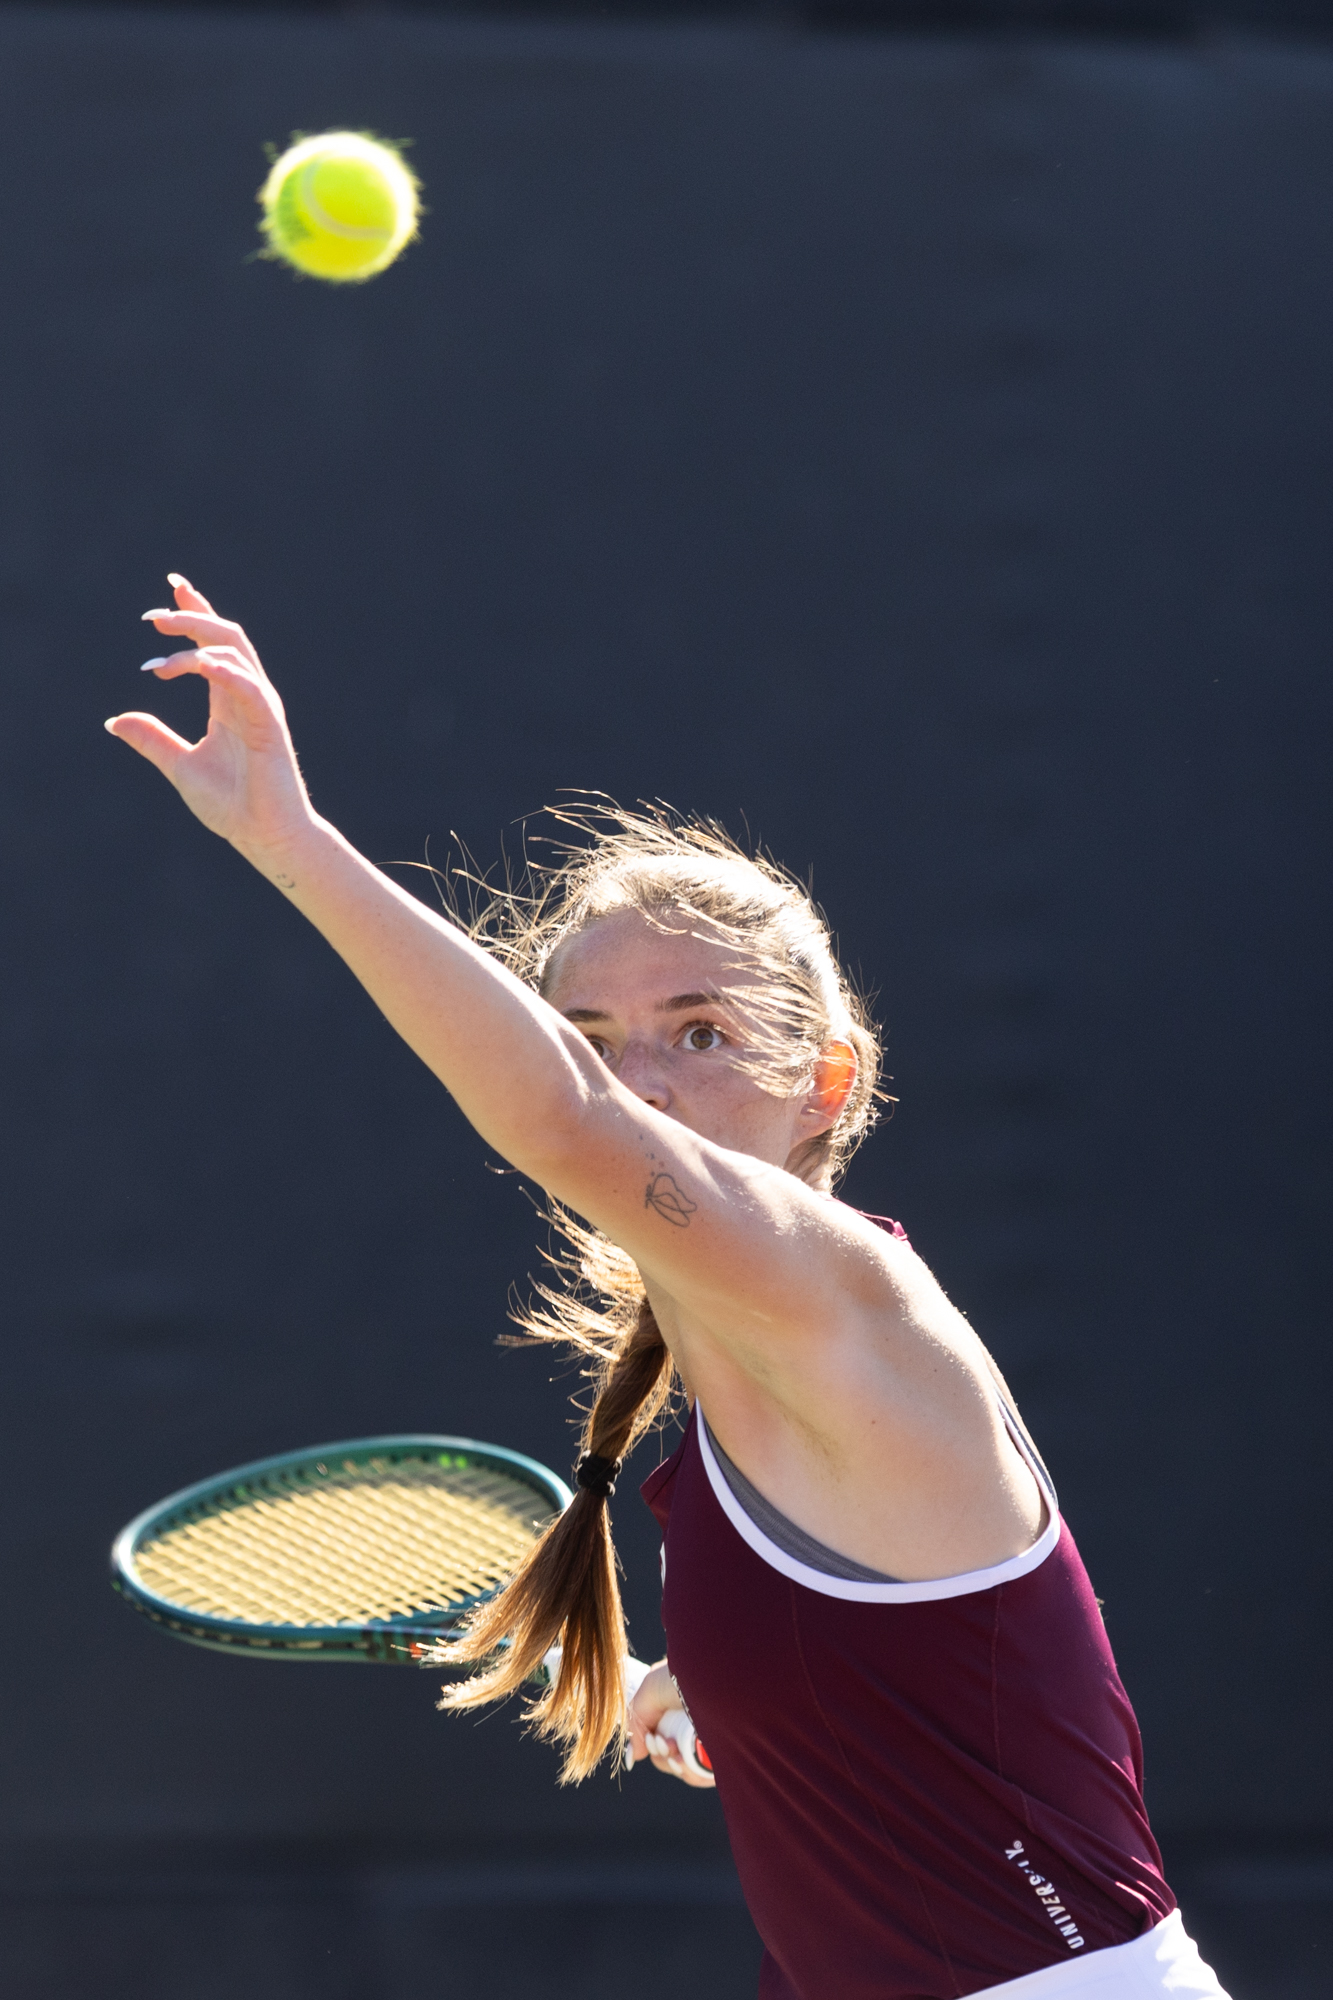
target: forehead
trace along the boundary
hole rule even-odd
[[[672,913],[652,921],[637,910],[624,909],[599,918],[563,943],[552,957],[544,985],[546,998],[562,1010],[593,1008],[610,1012],[644,999],[651,1004],[676,993],[720,987],[738,969],[735,951],[721,942],[696,933],[688,913]]]

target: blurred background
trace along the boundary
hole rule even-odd
[[[1237,2000],[1314,2000],[1333,1991],[1328,1529],[1330,488],[1333,484],[1333,5],[846,4],[776,9],[0,8],[5,280],[0,319],[0,739],[5,1447],[0,1989],[17,2000],[394,2000],[507,1985],[532,1996],[750,1996],[758,1958],[714,1799],[643,1771],[569,1792],[512,1716],[441,1717],[428,1673],[233,1661],[169,1643],[111,1595],[105,1552],[121,1522],[170,1489],[253,1456],[379,1429],[463,1432],[569,1466],[569,1373],[496,1344],[543,1239],[526,1189],[487,1153],[319,940],[100,725],[143,696],[141,613],[180,568],[253,632],[286,701],[317,804],[380,864],[448,863],[454,836],[491,867],[572,786],[713,813],[812,879],[884,1022],[898,1108],[853,1169],[850,1199],[899,1217],[1006,1368],[1058,1479],[1146,1735],[1149,1804],[1189,1923]],[[325,288],[253,258],[264,143],[337,124],[408,138],[431,212],[401,264],[365,288]],[[614,1507],[637,1651],[658,1647],[656,1532],[627,1478]],[[204,698],[184,683],[149,704],[192,731]]]

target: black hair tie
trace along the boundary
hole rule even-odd
[[[576,1482],[579,1487],[604,1499],[608,1499],[615,1493],[615,1480],[623,1461],[605,1457],[586,1451],[579,1459],[575,1471]]]

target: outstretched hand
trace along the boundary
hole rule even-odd
[[[267,677],[254,646],[240,626],[217,615],[209,601],[183,577],[172,574],[175,609],[156,609],[143,614],[160,634],[188,638],[193,647],[147,662],[144,669],[163,681],[194,673],[208,681],[210,703],[207,733],[192,745],[149,713],[129,712],[107,720],[106,729],[151,761],[176,788],[189,808],[211,830],[249,853],[282,846],[311,823],[312,814],[279,697]]]

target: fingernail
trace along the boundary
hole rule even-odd
[[[104,729],[109,733],[114,734],[114,724],[118,718],[113,717],[107,719],[104,723]]]
[[[168,664],[168,660],[166,656],[151,659],[143,664],[140,669],[141,672],[147,672],[154,671]]]
[[[635,1756],[632,1748],[626,1747],[624,1755],[623,1766],[624,1770],[628,1772],[634,1768],[635,1760]]]
[[[178,615],[174,608],[156,608],[142,613],[142,622],[150,622]]]
[[[186,587],[190,587],[186,578],[179,573],[171,572],[167,576],[168,582],[175,588]]]
[[[648,1733],[645,1739],[647,1750],[651,1756],[657,1756],[663,1754],[662,1740],[652,1733]]]

